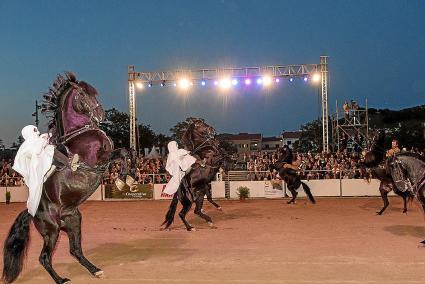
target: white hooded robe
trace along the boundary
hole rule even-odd
[[[189,151],[182,149],[178,148],[177,142],[173,141],[168,143],[168,148],[169,152],[166,164],[166,169],[172,177],[164,189],[164,193],[172,195],[177,191],[182,179],[186,173],[196,161],[196,158],[195,158],[189,154]]]
[[[17,152],[14,162],[13,169],[20,174],[21,174],[29,190],[29,195],[27,203],[28,212],[33,216],[35,216],[41,197],[45,175],[51,167],[53,159],[55,147],[52,145],[48,144],[48,134],[41,135],[36,126],[28,125],[22,129],[22,136],[25,140]]]

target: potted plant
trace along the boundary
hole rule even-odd
[[[6,200],[6,204],[10,204],[11,196],[11,192],[10,191],[6,191],[5,196]]]
[[[237,189],[239,198],[242,202],[243,201],[248,198],[249,198],[250,193],[250,189],[249,188],[245,186],[242,186]]]

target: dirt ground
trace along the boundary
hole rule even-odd
[[[408,214],[402,214],[402,199],[390,198],[391,205],[383,216],[378,216],[374,213],[383,205],[379,198],[334,199],[328,198],[318,198],[318,203],[313,205],[300,198],[296,205],[287,205],[285,200],[220,201],[224,209],[222,213],[208,205],[204,208],[212,217],[217,228],[213,229],[190,212],[189,221],[198,228],[196,232],[187,232],[178,218],[170,231],[160,231],[160,226],[170,201],[109,202],[87,202],[81,206],[83,217],[83,248],[87,257],[106,273],[103,279],[94,278],[68,254],[68,239],[63,233],[54,256],[54,267],[61,276],[70,278],[75,283],[278,283],[425,283],[425,248],[419,248],[417,244],[425,238],[423,215],[416,204],[412,205]],[[31,242],[25,268],[17,283],[54,283],[39,263],[38,258],[42,242],[33,225],[31,231]],[[10,226],[19,212],[24,209],[25,204],[0,205],[0,242],[3,243]]]

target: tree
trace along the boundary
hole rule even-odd
[[[129,116],[127,113],[121,112],[113,108],[105,111],[105,119],[100,126],[102,130],[104,130],[107,135],[111,138],[114,143],[115,148],[129,148]]]
[[[322,143],[322,126],[320,120],[315,120],[313,121],[301,126],[301,136],[299,140],[294,143],[294,150],[300,152],[306,152],[310,151],[317,152],[321,149]]]
[[[150,125],[139,124],[138,126],[139,148],[141,149],[148,148],[152,148],[155,144],[156,135],[154,131],[152,130]]]
[[[224,139],[226,138],[222,137],[217,139],[219,140],[219,147],[223,149],[228,155],[232,155],[237,152],[237,150],[236,146],[232,143]]]
[[[181,138],[190,124],[195,120],[199,120],[203,122],[205,122],[205,120],[200,118],[189,117],[185,119],[187,120],[177,123],[172,129],[171,127],[170,131],[172,134],[171,138],[176,141],[177,141],[177,143],[181,144]]]

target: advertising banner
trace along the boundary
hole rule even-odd
[[[153,192],[154,184],[134,184],[131,186],[125,185],[122,190],[118,189],[115,184],[109,184],[105,186],[105,198],[110,199],[153,199]]]

